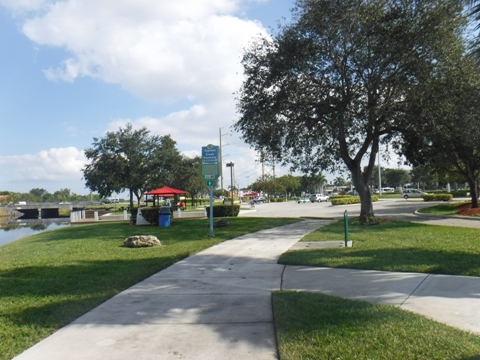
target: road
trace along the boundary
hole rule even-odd
[[[360,204],[337,206],[332,206],[330,202],[314,203],[309,202],[305,203],[287,202],[282,203],[273,203],[257,204],[255,210],[251,211],[242,211],[241,216],[250,217],[320,217],[343,218],[346,209],[349,217],[359,216],[360,212]],[[393,200],[381,200],[373,204],[374,212],[376,216],[390,219],[435,225],[455,226],[480,228],[480,221],[456,218],[443,218],[428,216],[424,216],[414,215],[415,211],[421,208],[432,206],[432,202],[427,203],[422,200],[412,200],[397,199]]]

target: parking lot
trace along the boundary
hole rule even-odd
[[[252,217],[314,217],[343,218],[346,209],[349,217],[359,216],[360,212],[360,204],[332,206],[330,202],[313,203],[309,202],[301,203],[291,201],[282,203],[272,203],[258,204],[253,211],[243,211],[241,216]],[[480,228],[480,221],[459,219],[460,218],[443,218],[428,216],[423,216],[415,215],[414,212],[423,207],[433,206],[435,202],[425,202],[421,199],[394,199],[390,200],[383,200],[373,203],[374,212],[376,216],[387,218],[394,220],[409,221],[435,225],[461,226],[468,227],[476,227]]]

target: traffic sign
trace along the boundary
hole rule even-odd
[[[214,186],[215,184],[215,180],[206,180],[206,185],[209,186]]]

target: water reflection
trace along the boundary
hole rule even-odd
[[[47,230],[50,230],[70,225],[69,218],[46,219],[40,220],[36,219],[28,220],[24,220],[9,218],[0,219],[0,246],[4,245],[10,242]]]

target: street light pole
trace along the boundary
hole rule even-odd
[[[232,218],[234,215],[234,205],[233,188],[233,173],[234,163],[232,162],[230,162],[226,164],[226,167],[230,167],[231,177],[231,198],[232,214]]]

